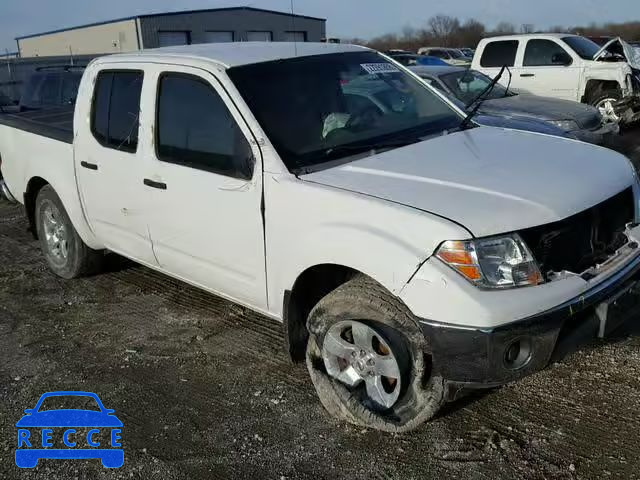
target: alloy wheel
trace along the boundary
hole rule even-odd
[[[355,388],[363,384],[368,398],[373,402],[383,408],[391,408],[399,398],[401,387],[401,375],[398,361],[388,342],[380,332],[368,325],[358,321],[342,321],[332,326],[325,336],[322,348],[322,356],[325,367],[329,376],[349,387]]]

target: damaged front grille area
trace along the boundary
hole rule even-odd
[[[550,280],[553,275],[564,271],[580,274],[593,267],[604,263],[629,241],[624,233],[626,225],[633,222],[635,213],[633,191],[631,187],[620,193],[587,210],[560,221],[524,230],[519,233],[531,250],[545,279]]]

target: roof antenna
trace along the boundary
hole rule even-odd
[[[297,34],[296,28],[294,8],[294,0],[290,0],[291,13],[292,17],[292,31],[294,43],[294,52],[296,57],[298,56],[297,45],[297,37],[296,32]]]

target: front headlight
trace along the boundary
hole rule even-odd
[[[561,129],[566,132],[567,132],[573,131],[581,129],[580,128],[576,121],[570,120],[560,120],[556,121],[551,121],[547,122]]]
[[[528,248],[517,233],[510,235],[463,241],[446,241],[441,245],[436,254],[439,259],[459,273],[472,283],[483,288],[509,288],[536,285],[544,282],[537,264]]]

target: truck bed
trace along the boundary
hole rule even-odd
[[[74,107],[71,105],[63,107],[56,107],[48,109],[0,114],[0,125],[4,125],[67,143],[72,144],[73,140],[73,125]]]

